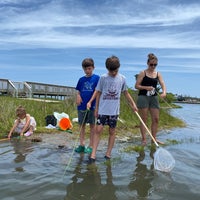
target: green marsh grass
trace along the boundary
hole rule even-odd
[[[6,136],[11,128],[16,117],[15,112],[16,108],[20,105],[24,106],[29,114],[35,117],[37,124],[37,129],[35,133],[49,133],[59,131],[54,129],[52,130],[46,129],[45,118],[48,115],[52,115],[54,111],[59,113],[64,112],[68,114],[71,120],[74,118],[77,118],[77,113],[75,101],[75,97],[70,99],[59,101],[47,101],[44,99],[26,99],[3,96],[0,96],[0,102],[1,100],[0,109],[1,112],[0,117],[0,136],[1,138]],[[139,127],[140,123],[138,117],[133,113],[122,94],[122,96],[120,107],[120,116],[119,116],[122,121],[119,121],[117,127],[117,135],[122,136],[126,136],[127,133],[135,135],[136,134],[140,134]],[[167,128],[168,129],[175,127],[180,127],[185,125],[181,120],[174,117],[169,114],[168,109],[161,109],[160,113],[159,130]],[[78,132],[79,128],[77,123],[73,123],[73,127],[72,132]],[[136,94],[132,93],[133,99],[136,100]],[[105,136],[107,137],[107,127],[105,127],[104,132],[106,132]]]

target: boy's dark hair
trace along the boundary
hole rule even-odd
[[[85,58],[82,62],[82,66],[83,68],[92,67],[90,66],[94,67],[94,62],[92,58]]]
[[[109,71],[113,71],[117,70],[120,66],[120,62],[118,57],[114,56],[110,56],[112,57],[107,58],[105,63],[106,67]]]

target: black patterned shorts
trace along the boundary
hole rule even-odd
[[[106,115],[98,115],[97,122],[96,124],[99,125],[107,125],[111,128],[115,128],[117,124],[118,115],[112,115],[114,116]]]

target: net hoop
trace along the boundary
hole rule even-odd
[[[154,169],[165,172],[170,172],[175,166],[175,159],[173,157],[166,149],[159,147],[156,151],[154,155]]]

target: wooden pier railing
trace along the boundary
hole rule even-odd
[[[3,95],[7,95],[15,97],[34,98],[49,98],[54,99],[63,100],[67,98],[72,97],[74,96],[76,91],[74,87],[70,87],[66,86],[49,84],[33,82],[25,81],[27,82],[17,82],[11,81],[7,79],[0,79],[0,94]]]

